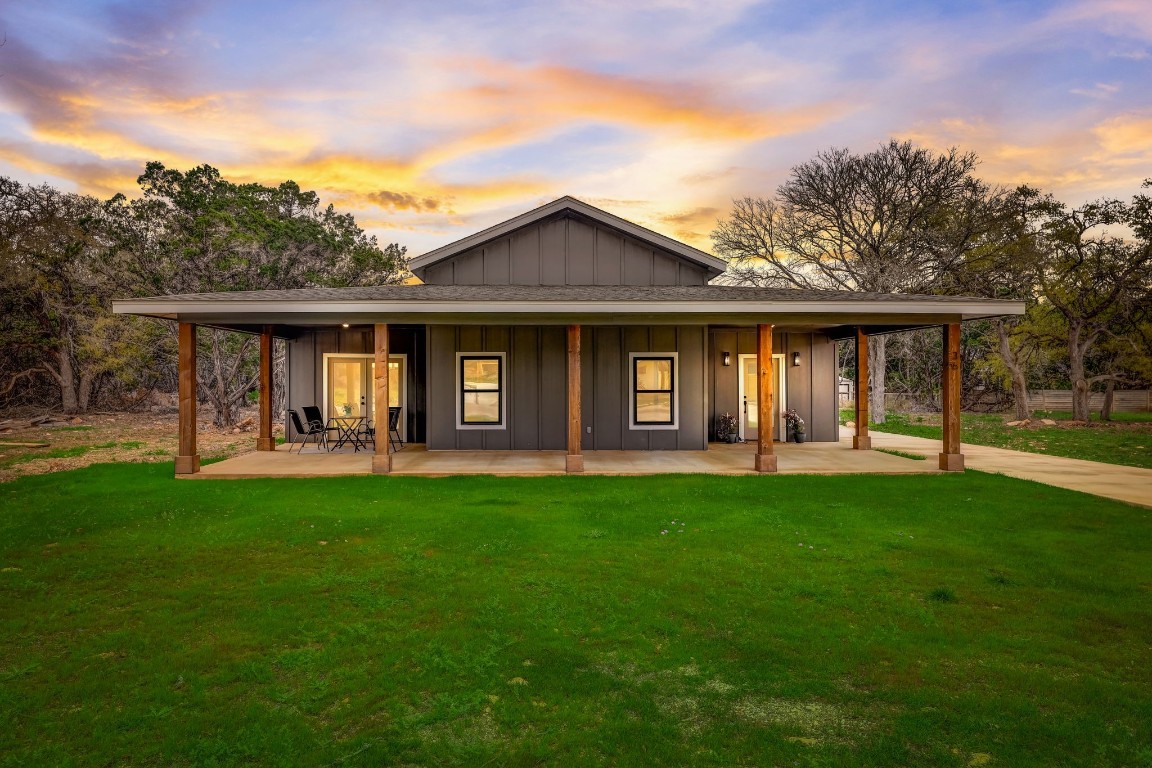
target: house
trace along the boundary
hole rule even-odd
[[[782,411],[794,408],[806,420],[810,441],[839,440],[836,340],[853,338],[864,361],[870,334],[942,325],[946,335],[944,392],[948,415],[940,468],[963,469],[959,440],[959,331],[962,320],[1024,312],[1023,303],[990,299],[743,287],[712,283],[724,273],[725,261],[570,197],[565,197],[413,259],[409,267],[424,284],[337,289],[325,288],[163,296],[114,302],[114,311],[172,319],[180,323],[181,446],[176,472],[195,473],[200,465],[195,446],[195,325],[206,325],[262,335],[261,450],[272,450],[270,387],[272,338],[287,339],[287,407],[319,404],[327,416],[364,416],[386,425],[390,406],[399,409],[402,436],[431,450],[566,451],[568,472],[582,471],[585,450],[667,451],[707,449],[721,414],[737,414],[741,436],[756,443],[755,469],[775,472],[774,442],[787,439]],[[386,430],[377,428],[373,471],[391,471]],[[866,398],[860,398],[855,447],[868,449]],[[867,392],[867,366],[862,364],[855,391]]]

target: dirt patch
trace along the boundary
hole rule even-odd
[[[0,435],[0,482],[8,482],[25,475],[37,475],[69,470],[105,462],[171,462],[178,451],[178,414],[132,413],[84,415],[82,423],[70,423],[66,426],[29,428]],[[202,459],[238,456],[255,450],[256,432],[249,428],[238,433],[213,426],[210,420],[201,420],[198,425],[197,446]],[[240,422],[250,419],[255,423],[256,409],[240,414]],[[274,435],[282,435],[282,424],[274,423]],[[35,443],[30,446],[17,443]]]

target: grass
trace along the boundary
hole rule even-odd
[[[83,456],[94,450],[121,448],[132,450],[142,447],[145,443],[138,441],[109,441],[88,445],[76,445],[60,448],[34,448],[24,447],[17,449],[21,452],[0,458],[0,469],[40,459],[50,459],[69,458]]]
[[[408,765],[530,765],[1143,766],[1152,764],[1152,670],[1149,665],[1152,510],[979,472],[917,477],[349,478],[318,480],[173,481],[170,464],[104,465],[0,485],[0,765],[349,766]]]
[[[178,452],[176,414],[131,413],[91,414],[88,424],[59,427],[41,427],[17,430],[0,437],[0,484],[20,476],[50,473],[83,467],[93,463],[153,461],[160,457],[171,458]],[[256,437],[254,433],[235,434],[230,430],[219,430],[202,423],[198,439],[198,448],[203,459],[225,457],[254,449]]]
[[[874,448],[875,451],[913,460],[922,461],[926,460],[927,456],[907,452],[895,449],[881,448]]]
[[[1036,419],[1049,418],[1059,421],[1054,427],[1035,423],[1026,427],[1010,427],[1005,424],[1011,418],[1002,414],[962,413],[961,418],[961,440],[967,443],[1137,467],[1152,468],[1152,413],[1117,413],[1113,422],[1093,421],[1087,425],[1071,426],[1071,413],[1037,412]],[[888,413],[885,424],[870,424],[870,428],[878,431],[941,440],[940,414],[920,414]],[[854,416],[853,410],[841,409],[841,422],[850,421]]]
[[[67,458],[85,455],[97,446],[79,445],[62,448],[21,448],[19,453],[7,455],[0,459],[0,468],[7,467],[43,458]]]

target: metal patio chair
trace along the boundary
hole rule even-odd
[[[389,418],[388,433],[390,445],[393,451],[405,448],[400,432],[401,407],[389,407]],[[395,447],[399,444],[399,448]]]
[[[324,426],[325,422],[321,409],[317,406],[303,406],[300,408],[307,423],[317,422]]]
[[[364,424],[359,427],[357,434],[362,438],[365,443],[369,445],[374,441],[375,435],[375,424],[374,420],[369,419]]]
[[[306,423],[319,423],[325,432],[325,450],[331,450],[328,444],[328,434],[335,431],[339,436],[339,430],[325,419],[319,406],[302,406],[301,409]]]
[[[322,421],[318,420],[309,420],[305,423],[301,420],[300,416],[295,410],[289,409],[288,412],[295,434],[289,446],[289,454],[297,438],[302,437],[301,446],[297,453],[301,453],[307,442],[309,437],[316,436],[316,442],[318,450],[322,447],[327,450],[327,431]]]

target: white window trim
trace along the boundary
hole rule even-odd
[[[479,351],[475,352],[456,352],[454,376],[455,388],[456,430],[508,430],[507,408],[510,394],[508,388],[507,352],[492,352]],[[461,359],[465,357],[476,357],[501,358],[500,373],[501,411],[499,424],[487,424],[465,423],[463,419],[462,405],[463,387]]]
[[[627,392],[628,406],[628,426],[630,430],[649,431],[679,430],[680,369],[678,357],[678,352],[668,352],[654,351],[652,352],[630,352],[628,359],[628,388]],[[639,358],[667,358],[673,360],[673,399],[672,408],[673,424],[635,424],[635,359]]]

